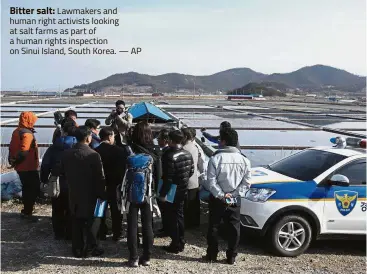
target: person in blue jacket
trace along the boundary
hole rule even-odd
[[[85,127],[86,125],[92,132],[92,141],[89,146],[93,149],[95,149],[100,145],[101,141],[100,137],[99,136],[99,132],[101,128],[101,126],[100,128],[101,123],[99,120],[95,119],[87,119],[85,123]]]
[[[52,199],[52,223],[55,240],[71,240],[71,223],[69,207],[68,189],[66,181],[63,176],[59,176],[60,172],[62,154],[66,150],[72,148],[76,142],[76,138],[72,135],[76,126],[75,122],[71,120],[64,122],[62,129],[63,132],[61,136],[56,138],[51,146],[46,151],[42,159],[40,174],[40,179],[43,184],[47,184],[51,175],[59,177],[60,193],[58,197]]]
[[[211,135],[211,134],[206,132],[206,128],[202,128],[201,131],[202,131],[202,135],[211,142],[219,145],[220,147],[220,135],[216,136]],[[231,124],[227,121],[223,121],[220,125],[220,127],[219,131],[223,130],[224,129],[231,128]],[[238,141],[237,146],[237,147],[240,151],[240,146]]]

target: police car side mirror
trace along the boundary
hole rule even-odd
[[[205,143],[205,138],[203,137],[201,137],[201,142]]]
[[[340,186],[349,186],[349,179],[345,176],[340,174],[336,174],[332,176],[330,180],[329,179],[330,184]]]

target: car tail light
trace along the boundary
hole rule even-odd
[[[359,146],[362,148],[366,148],[366,139],[362,139],[359,143]]]

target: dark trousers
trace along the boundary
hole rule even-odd
[[[165,208],[165,203],[158,200],[157,199],[157,203],[160,211],[161,212],[162,228],[164,232],[164,233],[168,234],[169,232],[169,220],[166,215],[167,215]]]
[[[98,244],[97,235],[100,225],[100,218],[96,218],[92,217],[88,218],[76,218],[74,215],[72,226],[72,247],[73,251],[79,250],[84,252],[87,250],[95,248]]]
[[[116,192],[116,189],[107,189],[108,197],[108,204],[110,208],[111,211],[112,227],[113,236],[117,238],[121,236],[122,230],[122,218],[120,210],[118,208],[118,204]],[[107,207],[106,205],[106,210],[104,216],[101,220],[101,229],[100,234],[102,237],[106,236],[108,231],[106,223],[106,217]]]
[[[40,191],[40,183],[39,174],[37,170],[35,171],[21,171],[17,172],[19,176],[22,186],[22,199],[24,208],[22,212],[26,215],[32,215],[32,214],[36,199],[39,195]]]
[[[184,231],[185,227],[184,222],[184,203],[185,199],[179,199],[174,201],[174,203],[165,202],[165,207],[167,219],[169,220],[169,233],[172,240],[171,245],[171,247],[175,249],[179,249],[183,248],[185,244],[184,235]]]
[[[153,240],[152,217],[152,212],[149,203],[144,203],[142,204],[130,204],[129,209],[127,220],[128,225],[127,236],[127,242],[130,254],[130,260],[136,260],[138,257],[137,246],[138,248],[138,213],[140,209],[142,227],[143,245],[143,260],[150,260],[153,244],[154,238]]]
[[[207,249],[207,254],[213,258],[217,257],[218,251],[218,233],[221,221],[223,218],[224,223],[227,227],[226,236],[227,234],[228,248],[226,254],[228,258],[232,258],[237,256],[237,249],[239,244],[240,238],[240,206],[229,207],[224,203],[220,200],[215,198],[210,194],[209,203],[209,225],[207,237],[208,248]]]
[[[195,228],[200,226],[200,205],[199,188],[194,188],[196,189],[189,189],[188,192],[187,197],[185,201],[184,213],[185,219],[184,217],[185,223],[185,227],[186,229]]]
[[[71,234],[72,234],[71,230],[72,222],[70,214],[69,206],[69,202],[68,191],[66,190],[62,190],[57,198],[52,198],[52,220],[53,230],[56,238],[57,237],[63,237],[67,239],[71,239]]]

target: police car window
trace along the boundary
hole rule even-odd
[[[340,174],[346,176],[349,180],[350,185],[366,185],[366,162],[364,161],[356,161],[342,167],[333,174]]]
[[[312,180],[318,176],[337,163],[346,158],[346,156],[329,152],[318,150],[304,150],[302,151],[282,160],[275,163],[267,167],[278,173],[300,180],[304,181],[308,181]]]

